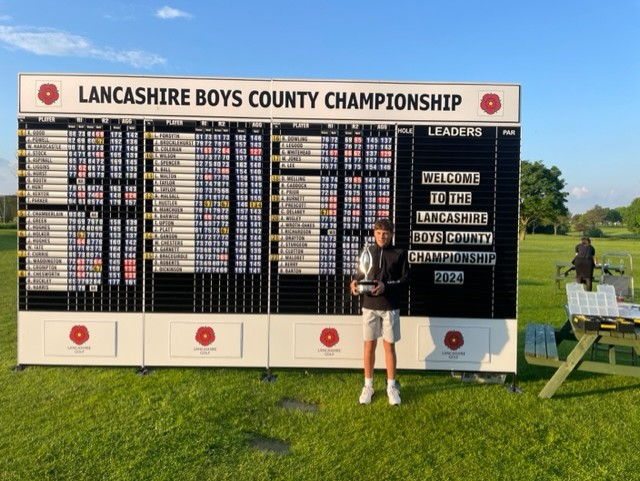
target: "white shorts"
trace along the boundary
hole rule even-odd
[[[393,310],[374,310],[362,308],[363,322],[363,333],[365,341],[370,341],[377,340],[380,336],[386,341],[390,343],[394,343],[400,340],[400,322],[399,309]]]

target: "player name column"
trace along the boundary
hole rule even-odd
[[[30,210],[26,212],[26,227],[27,231],[26,250],[27,290],[62,291],[66,291],[68,283],[68,262],[67,243],[68,217],[67,212]]]
[[[49,125],[41,125],[36,128],[19,129],[18,135],[24,145],[24,150],[18,152],[18,156],[25,159],[24,168],[18,172],[19,177],[24,179],[25,190],[18,193],[21,199],[26,202],[22,207],[32,206],[20,211],[21,225],[25,228],[19,230],[21,249],[18,255],[25,258],[24,271],[20,275],[26,278],[26,291],[66,291],[68,287],[68,214],[66,210],[68,198],[68,175],[67,171],[68,153],[68,136],[66,122]],[[46,210],[37,208],[43,206],[53,210]]]
[[[322,176],[310,174],[314,171],[319,173],[322,167],[321,154],[321,135],[274,135],[272,140],[279,148],[279,155],[274,155],[273,159],[279,169],[280,175],[275,179],[279,191],[271,199],[276,202],[278,207],[277,221],[278,235],[273,239],[277,241],[277,248],[278,274],[320,275],[321,204],[322,200]]]
[[[196,166],[195,155],[195,134],[183,132],[163,132],[163,126],[156,123],[154,132],[145,132],[145,138],[153,140],[153,152],[145,154],[153,160],[153,172],[147,172],[146,177],[153,179],[152,207],[153,231],[152,235],[153,241],[153,273],[172,273],[195,272],[195,218],[194,205]]]

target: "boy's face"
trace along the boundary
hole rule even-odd
[[[391,241],[393,234],[391,231],[379,229],[375,229],[374,232],[374,236],[376,244],[380,247],[385,247],[389,245]]]

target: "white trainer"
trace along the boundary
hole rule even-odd
[[[391,387],[387,387],[387,393],[390,405],[399,405],[401,404],[401,400],[398,388],[395,386]]]
[[[361,394],[359,398],[359,403],[362,404],[370,404],[374,391],[373,387],[369,386],[364,386],[362,390]]]

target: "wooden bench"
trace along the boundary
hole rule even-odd
[[[558,354],[556,335],[554,327],[550,325],[534,323],[530,323],[526,325],[525,348],[525,360],[530,364],[558,367],[562,362]]]
[[[555,372],[551,378],[540,392],[538,398],[551,398],[570,373],[574,371],[580,371],[604,374],[631,376],[640,378],[640,368],[634,361],[634,355],[631,356],[631,364],[618,364],[616,357],[616,349],[623,348],[631,348],[632,352],[640,353],[640,327],[632,334],[613,332],[609,330],[585,330],[577,327],[577,323],[568,320],[562,328],[556,329],[550,325],[530,323],[526,326],[525,349],[525,359],[529,364],[533,364],[557,368]],[[588,352],[598,343],[606,347],[609,352],[608,362],[604,360],[587,360]],[[575,344],[565,358],[558,355],[558,345],[566,340],[575,341]]]

